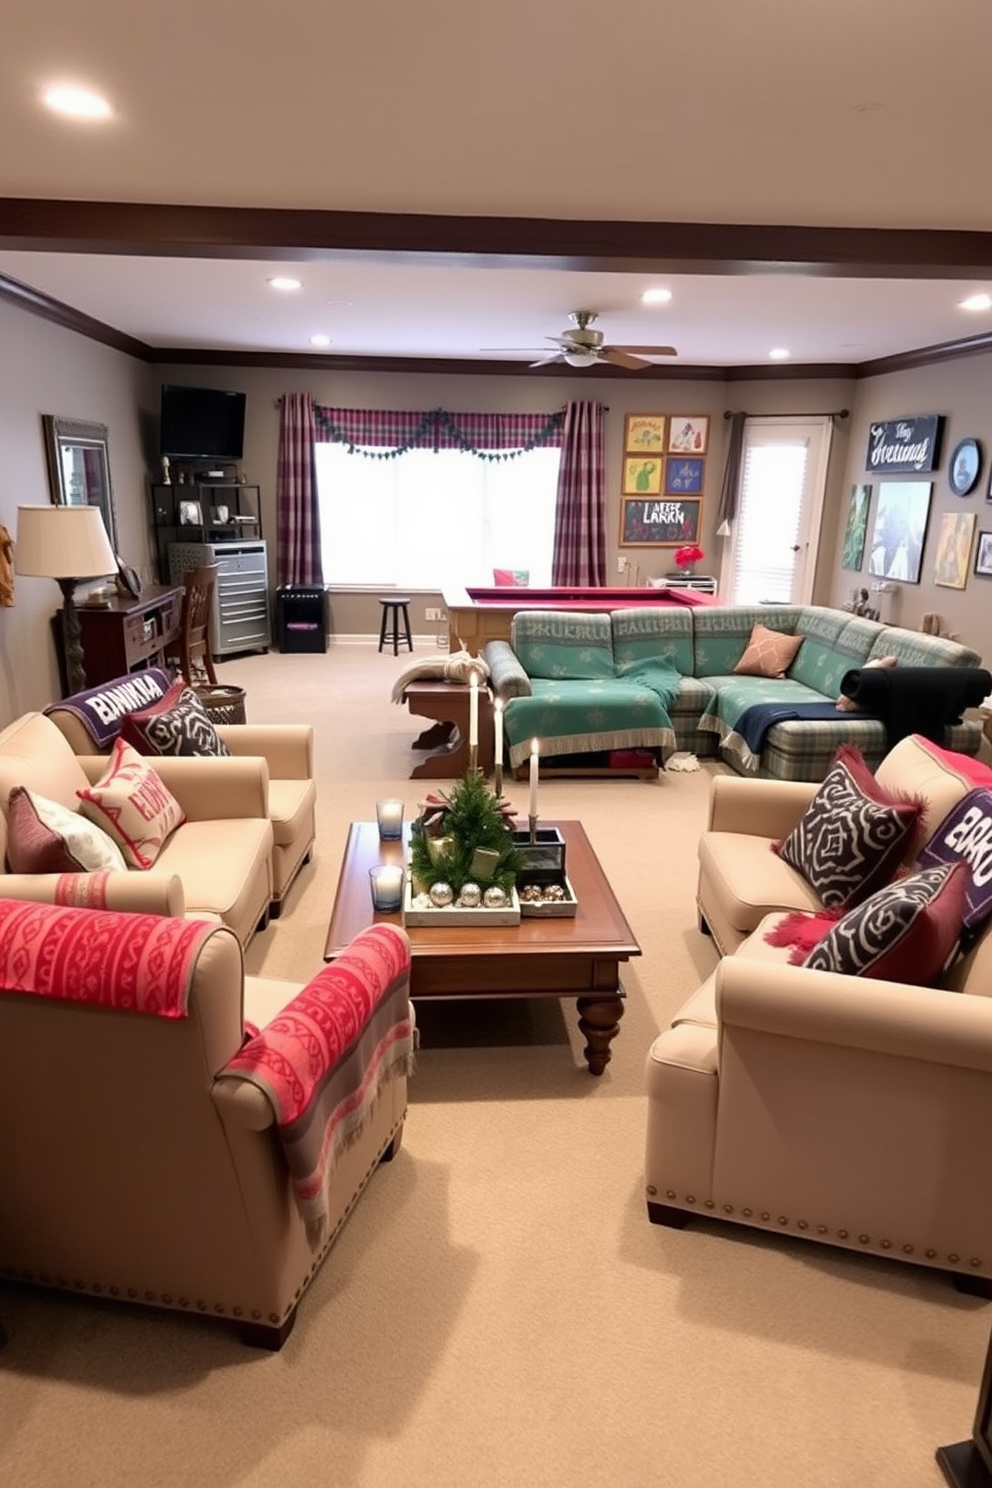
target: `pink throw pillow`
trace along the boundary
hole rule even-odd
[[[803,637],[775,631],[756,622],[752,630],[747,647],[733,670],[735,674],[759,676],[773,678],[783,678],[803,642]]]

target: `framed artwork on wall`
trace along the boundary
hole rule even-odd
[[[979,477],[981,465],[981,447],[975,438],[965,438],[959,442],[952,453],[949,467],[948,478],[951,491],[958,496],[966,496],[974,489]]]
[[[674,414],[670,416],[668,451],[674,454],[703,455],[707,453],[708,441],[709,417],[705,416]]]
[[[702,499],[698,498],[682,499],[623,499],[621,503],[621,523],[620,546],[666,546],[675,547],[698,541],[700,528]]]
[[[856,484],[851,486],[842,550],[841,568],[848,570],[860,571],[862,567],[867,531],[867,522],[872,486],[868,484]]]
[[[934,583],[940,586],[961,589],[966,587],[970,564],[972,545],[976,523],[975,513],[949,512],[941,514],[933,576]]]
[[[701,495],[703,490],[705,466],[705,459],[696,457],[669,456],[665,463],[664,493],[668,495]]]
[[[640,454],[663,453],[665,444],[666,416],[662,414],[629,414],[625,416],[624,437],[624,451],[629,454]]]
[[[978,534],[975,556],[974,571],[976,575],[992,577],[992,531],[981,530]]]
[[[646,494],[660,494],[662,483],[662,461],[659,456],[649,457],[628,457],[624,458],[624,468],[622,488],[622,495]]]
[[[932,481],[879,481],[868,568],[869,574],[918,584],[932,494]]]

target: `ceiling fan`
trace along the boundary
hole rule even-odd
[[[677,356],[676,348],[669,346],[620,346],[604,345],[604,332],[593,328],[593,323],[598,317],[598,312],[582,310],[569,313],[573,328],[558,335],[544,338],[557,344],[556,349],[542,356],[530,366],[537,367],[563,361],[573,367],[588,367],[600,364],[609,364],[637,371],[653,364],[646,357]],[[535,348],[482,348],[491,351],[519,350],[524,352],[539,350]]]

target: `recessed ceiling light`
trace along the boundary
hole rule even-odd
[[[789,359],[791,353],[788,349],[780,348],[774,348],[768,353],[771,360],[784,360]]]
[[[959,307],[971,311],[986,311],[992,308],[992,296],[986,293],[978,293],[967,298],[959,303]]]
[[[110,117],[112,111],[108,101],[92,90],[76,86],[64,85],[56,85],[46,90],[42,97],[46,106],[57,112],[71,117],[83,119],[97,119]]]
[[[325,334],[316,334],[309,337],[310,344],[316,347],[328,347],[331,343],[331,337]]]
[[[662,288],[656,288],[645,291],[641,297],[642,303],[647,304],[667,303],[672,297],[672,291]]]
[[[294,277],[282,276],[269,277],[266,282],[273,288],[278,290],[289,291],[298,289],[302,287],[302,282]]]

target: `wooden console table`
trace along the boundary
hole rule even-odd
[[[411,779],[458,779],[468,769],[468,748],[470,687],[462,684],[431,680],[409,682],[404,694],[411,714],[435,720],[449,728],[435,727],[422,732],[413,743],[414,749],[427,749],[437,742],[441,744],[411,770]],[[492,772],[494,761],[494,731],[492,698],[486,686],[478,688],[478,744],[477,765],[485,776]]]
[[[79,616],[87,687],[95,686],[146,666],[164,665],[165,648],[178,638],[180,631],[182,588],[174,585],[149,585],[138,599],[116,598],[104,606],[78,605],[77,612]],[[61,616],[60,611],[53,619],[64,696],[68,692],[62,651]]]

